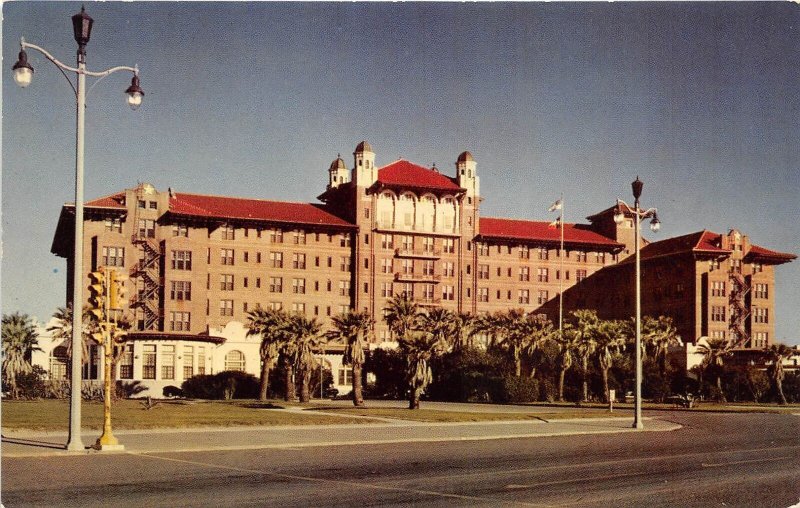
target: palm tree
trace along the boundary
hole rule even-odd
[[[300,402],[308,402],[310,399],[310,382],[312,372],[317,362],[314,352],[321,347],[323,338],[320,334],[321,325],[315,318],[309,319],[299,313],[291,316],[289,332],[294,345],[293,352],[294,365],[301,377],[302,381],[300,398]]]
[[[595,310],[582,309],[570,312],[571,322],[577,344],[577,354],[581,362],[583,372],[582,377],[583,401],[588,401],[588,373],[589,359],[594,353],[596,346],[596,336],[599,323],[599,319]]]
[[[475,327],[476,317],[471,314],[459,312],[455,314],[455,337],[453,343],[454,350],[459,350],[473,347],[473,338],[475,334]]]
[[[566,323],[561,333],[556,332],[553,337],[559,349],[558,357],[559,379],[558,383],[559,389],[559,401],[564,401],[564,387],[565,373],[572,365],[578,350],[579,342],[578,337],[574,329],[570,323]]]
[[[642,325],[642,336],[646,354],[658,362],[659,371],[663,379],[666,375],[666,361],[670,347],[681,343],[680,337],[671,317],[660,316],[656,319],[645,315]]]
[[[731,343],[723,339],[719,338],[717,339],[708,339],[707,343],[698,342],[697,347],[697,352],[701,353],[703,357],[701,368],[705,370],[713,368],[716,370],[716,384],[719,395],[720,402],[727,402],[724,392],[722,388],[721,376],[725,358],[731,354]]]
[[[432,357],[447,350],[447,344],[442,339],[427,331],[412,330],[397,342],[407,361],[407,370],[406,375],[409,388],[409,409],[419,409],[419,402],[421,394],[433,378],[429,362]]]
[[[536,376],[537,366],[543,361],[540,354],[542,347],[547,341],[551,339],[553,332],[553,324],[549,319],[541,315],[534,315],[529,313],[526,317],[525,324],[527,333],[529,338],[526,343],[525,352],[528,356],[531,364],[530,377],[533,378]]]
[[[387,302],[384,319],[398,341],[406,336],[419,325],[419,306],[405,295],[397,295]]]
[[[56,339],[63,340],[66,351],[67,358],[72,358],[72,304],[65,307],[58,307],[53,316],[56,320],[55,324],[48,327],[46,331],[53,332],[52,337]],[[85,364],[89,362],[89,345],[96,342],[91,337],[92,333],[98,331],[97,319],[90,313],[87,305],[83,308],[82,325],[83,323],[82,337],[82,363]]]
[[[456,314],[449,310],[441,308],[434,308],[425,313],[421,314],[419,325],[422,329],[434,336],[434,338],[448,344],[454,343],[457,332],[458,324],[458,318]]]
[[[625,323],[620,321],[615,321],[605,320],[600,322],[597,330],[595,355],[597,355],[598,362],[602,377],[604,392],[604,401],[608,404],[610,397],[608,374],[609,370],[613,367],[614,356],[624,350],[627,341],[625,331],[627,328]]]
[[[352,381],[352,394],[354,406],[364,406],[362,383],[362,371],[365,360],[365,352],[370,332],[375,322],[367,312],[354,312],[332,317],[333,328],[328,334],[329,338],[343,341],[345,345],[343,359],[344,365],[351,365],[353,370]]]
[[[264,401],[268,399],[269,374],[279,356],[281,346],[287,339],[287,328],[289,321],[287,314],[283,310],[264,309],[259,306],[247,313],[248,323],[248,336],[261,336],[260,348],[261,368],[259,394],[259,400]]]
[[[17,382],[17,377],[22,374],[27,374],[33,371],[31,360],[31,352],[38,349],[38,335],[29,315],[16,313],[2,316],[2,348],[3,358],[2,362],[3,376],[9,387],[13,398],[18,398],[19,390]]]
[[[767,359],[772,362],[768,367],[767,372],[779,397],[779,405],[786,405],[787,401],[783,391],[782,384],[785,375],[784,370],[783,361],[789,358],[797,352],[794,349],[782,343],[777,343],[770,346],[765,352]]]

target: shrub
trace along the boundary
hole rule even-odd
[[[197,375],[184,381],[181,386],[182,394],[188,398],[211,399],[256,398],[259,392],[259,381],[254,375],[237,371],[224,371],[213,375]]]
[[[365,387],[364,393],[365,397],[400,399],[405,397],[407,387],[406,378],[406,360],[398,350],[388,350],[379,348],[369,352],[367,356],[364,371],[374,373],[376,382]]]
[[[142,382],[138,380],[130,381],[117,380],[115,384],[115,398],[130,398],[149,389],[145,386],[141,386]]]
[[[183,391],[179,388],[172,385],[168,385],[163,388],[162,392],[163,396],[168,398],[173,397],[183,397]]]
[[[49,397],[48,383],[45,379],[46,371],[37,365],[34,365],[32,371],[28,373],[19,373],[16,378],[19,398],[27,399],[44,398]]]
[[[529,377],[518,377],[511,375],[507,375],[502,378],[502,389],[500,395],[501,399],[495,402],[517,403],[532,402],[537,400],[539,393],[539,384],[537,380]]]

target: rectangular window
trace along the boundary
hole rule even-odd
[[[432,284],[424,284],[422,285],[423,293],[423,299],[429,301],[433,301],[434,297],[434,290],[435,286]]]
[[[262,261],[262,256],[261,252],[257,252],[256,255],[256,261],[257,263],[261,263]]]
[[[221,265],[234,265],[234,249],[220,249],[221,257]]]
[[[753,337],[753,342],[752,347],[757,348],[764,348],[767,346],[768,338],[768,332],[756,332]]]
[[[167,380],[175,379],[175,345],[162,345],[161,348],[162,353],[161,374],[161,378]]]
[[[351,238],[349,234],[341,234],[340,237],[340,247],[350,247],[351,245]]]
[[[752,272],[755,273],[759,273],[763,272],[763,264],[759,263],[753,263],[752,266]]]
[[[455,251],[455,240],[452,238],[445,238],[443,241],[443,252],[446,253],[454,253]]]
[[[149,204],[149,208],[154,210],[157,209],[157,202],[155,201],[150,201]]]
[[[243,262],[247,263],[248,261],[249,263],[249,253],[248,251],[244,251],[243,254]]]
[[[401,285],[401,288],[400,295],[411,299],[414,297],[413,284],[409,283],[405,283]]]
[[[224,240],[235,240],[235,230],[233,226],[229,225],[223,225],[220,229],[221,238]]]
[[[350,271],[351,258],[348,256],[343,256],[341,257],[340,258],[340,270],[344,272]]]
[[[104,266],[113,267],[124,267],[124,247],[102,247],[102,258]]]
[[[712,281],[712,296],[718,297],[722,297],[726,296],[726,283],[722,281]]]
[[[306,244],[306,235],[305,231],[297,231],[293,232],[293,243],[303,245],[301,244]]]
[[[271,267],[276,268],[283,268],[283,253],[279,252],[270,252],[270,259]]]
[[[435,246],[434,238],[430,237],[425,237],[421,240],[423,240],[423,252],[427,253],[431,253],[434,252],[434,244]]]
[[[389,298],[393,296],[393,283],[389,282],[390,283],[381,283],[381,296],[387,298]]]
[[[192,251],[171,251],[171,262],[173,270],[192,270]]]
[[[443,276],[448,277],[453,277],[454,275],[454,263],[452,262],[443,262],[442,265]]]
[[[204,375],[206,372],[206,365],[205,346],[197,346],[198,351],[197,354],[197,375]]]
[[[454,300],[454,287],[452,286],[446,285],[442,287],[442,296],[443,300],[452,301]]]
[[[434,268],[435,264],[433,260],[426,260],[424,261],[423,262],[423,275],[428,276],[433,276],[434,274]]]
[[[539,290],[538,293],[538,304],[541,305],[545,304],[549,299],[549,292],[546,290]]]
[[[141,209],[146,209],[146,201],[144,200],[137,200],[137,207]]]
[[[155,221],[147,219],[138,219],[138,236],[141,238],[155,238]]]
[[[549,272],[548,268],[537,268],[537,278],[538,282],[549,282]]]
[[[191,281],[170,281],[170,299],[175,300],[182,300],[191,301]]]
[[[529,290],[525,289],[523,290],[518,290],[518,303],[521,304],[529,304],[530,302],[530,294]]]
[[[402,269],[402,273],[406,275],[411,275],[414,273],[413,264],[413,260],[408,259],[404,259],[401,261]]]
[[[726,321],[726,306],[711,306],[711,320],[717,322],[722,322]]]
[[[194,374],[194,346],[184,346],[183,351],[183,379],[187,379],[191,378]]]
[[[545,247],[540,247],[537,249],[538,253],[538,259],[541,260],[545,260],[549,259],[549,252],[547,248]]]
[[[339,281],[339,295],[342,296],[349,296],[350,294],[350,281]]]
[[[488,244],[484,243],[476,242],[476,249],[479,256],[488,256],[489,254],[489,248]]]
[[[741,273],[741,260],[739,259],[731,259],[730,262],[730,271],[736,273]]]
[[[596,252],[596,262],[599,264],[605,264],[605,258],[606,260],[605,253],[603,252]]]
[[[390,258],[386,258],[381,260],[381,272],[384,273],[392,273],[393,266],[393,260]]]
[[[122,223],[120,218],[115,218],[111,219],[107,219],[104,221],[105,231],[121,233],[122,231]]]
[[[479,302],[488,302],[489,300],[488,294],[489,294],[488,288],[483,287],[485,288],[478,288],[477,291],[477,298]]]
[[[133,344],[127,344],[122,347],[124,347],[122,355],[120,359],[119,368],[119,379],[133,379],[133,363],[134,359],[133,348]],[[66,375],[66,370],[64,373],[64,378]],[[60,379],[60,377],[55,377],[56,379]]]
[[[306,269],[306,254],[298,253],[293,253],[293,259],[292,261],[294,269]]]
[[[764,283],[755,283],[753,294],[754,298],[758,298],[767,299],[768,297],[768,284]]]
[[[720,268],[720,262],[718,259],[714,259],[709,262],[709,271],[719,270]]]
[[[489,279],[489,265],[487,264],[479,264],[477,268],[477,271],[478,279]]]
[[[220,300],[220,316],[233,316],[233,300]]]
[[[530,281],[530,271],[529,267],[520,267],[519,270],[519,280],[522,281]]]
[[[530,257],[530,250],[528,246],[520,246],[519,255],[520,259],[529,259]]]
[[[297,314],[305,314],[305,303],[295,302],[291,304],[291,312]]]
[[[143,360],[142,375],[143,379],[156,379],[156,345],[150,344],[143,344],[142,349]]]
[[[292,292],[296,294],[305,294],[306,279],[302,278],[293,278],[292,281]]]
[[[754,323],[763,323],[765,324],[769,322],[768,315],[768,308],[760,308],[754,307],[753,309]]]
[[[580,282],[585,279],[587,278],[587,270],[583,270],[579,269],[580,270],[576,270],[576,282]]]
[[[270,242],[275,244],[279,243],[283,243],[283,231],[280,229],[274,229],[270,230]]]
[[[277,293],[281,293],[282,291],[282,277],[271,277],[270,280],[270,292]]]
[[[381,248],[384,249],[393,249],[393,236],[390,234],[382,234],[380,235],[381,241]]]
[[[172,237],[188,237],[188,226],[181,224],[176,224],[172,226]]]
[[[234,288],[234,276],[231,274],[220,274],[220,290],[225,291],[232,291]]]
[[[402,243],[402,250],[407,251],[413,251],[414,247],[414,236],[405,235],[401,237]]]
[[[587,252],[583,251],[578,251],[576,252],[577,256],[577,261],[582,262],[586,262],[587,260]]]

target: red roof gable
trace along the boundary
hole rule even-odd
[[[120,192],[118,193],[106,196],[89,201],[84,204],[85,207],[100,208],[106,208],[127,209],[124,203],[125,199],[125,192]],[[74,203],[69,203],[64,206],[70,207],[74,207]]]
[[[552,227],[545,221],[533,221],[485,217],[480,219],[480,235],[484,237],[553,242],[560,242],[561,235],[558,228]],[[564,242],[572,244],[583,244],[615,248],[621,248],[623,245],[593,231],[584,225],[566,223],[564,230]]]
[[[447,190],[455,192],[462,190],[453,179],[442,174],[437,171],[414,164],[404,159],[401,159],[378,169],[378,182],[385,185],[436,190]]]
[[[718,246],[719,244],[720,235],[709,231],[704,230],[698,232],[657,241],[644,246],[641,250],[641,255],[642,259],[652,258],[690,252],[705,253],[724,255],[731,254],[730,250],[724,249]]]
[[[282,202],[263,200],[180,193],[175,193],[170,200],[170,212],[177,214],[204,217],[235,219],[246,219],[279,222],[348,227],[353,225],[328,211],[324,205],[305,203]]]
[[[772,261],[780,261],[784,262],[793,260],[797,258],[795,254],[776,252],[753,244],[745,257],[750,258]]]

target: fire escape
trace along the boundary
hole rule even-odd
[[[730,321],[730,325],[732,344],[734,348],[739,348],[748,344],[750,339],[747,327],[747,319],[750,313],[746,301],[746,295],[751,289],[746,280],[740,271],[733,269],[730,274],[731,288],[729,300],[731,312]]]
[[[142,311],[137,317],[137,328],[142,331],[158,331],[162,315],[160,303],[160,296],[162,292],[161,265],[162,254],[160,245],[155,237],[155,221],[140,220],[138,209],[134,219],[135,232],[131,240],[133,245],[141,249],[140,260],[131,267],[129,276],[135,281],[137,290],[130,300],[130,308]],[[140,195],[143,191],[141,187],[137,192],[137,199],[143,199]]]

